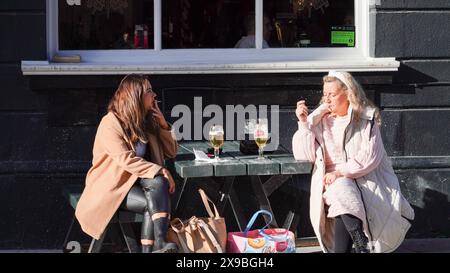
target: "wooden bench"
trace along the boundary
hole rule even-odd
[[[141,214],[119,210],[114,215],[105,231],[99,240],[92,238],[89,248],[88,253],[97,253],[101,252],[104,240],[107,234],[116,244],[122,236],[127,246],[128,252],[133,253],[139,252],[139,247],[134,233],[131,227],[132,223],[142,223],[143,217]],[[83,185],[68,185],[63,188],[63,195],[69,203],[72,208],[75,209],[83,189]],[[74,214],[72,220],[64,241],[63,247],[66,247],[75,222],[75,216]],[[119,227],[118,230],[116,223]]]

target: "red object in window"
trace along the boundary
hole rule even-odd
[[[144,33],[144,48],[149,48],[149,43],[148,34],[148,30],[145,30]]]
[[[135,26],[134,39],[134,46],[136,49],[149,48],[148,29],[149,28],[145,25],[137,25]]]
[[[139,40],[138,36],[137,31],[135,31],[134,36],[134,46],[136,49],[139,44]]]

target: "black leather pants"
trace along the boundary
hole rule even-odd
[[[168,184],[167,180],[163,177],[159,176],[152,179],[139,179],[137,183],[132,187],[120,207],[121,209],[143,214],[143,219],[141,231],[141,240],[154,240],[154,224],[151,216],[156,213],[170,213],[169,201]]]
[[[169,183],[165,177],[158,176],[153,179],[141,179],[139,182],[144,192],[144,195],[147,201],[147,208],[151,215],[158,213],[170,213],[169,200]]]
[[[342,216],[337,216],[336,218],[335,216],[334,231],[334,253],[350,253],[352,248],[352,241],[344,223],[341,217]]]
[[[334,240],[335,248],[334,246],[335,253],[347,253],[351,252],[352,246],[354,242],[353,233],[358,233],[361,237],[365,237],[362,227],[362,221],[358,218],[352,215],[348,214],[345,214],[335,217],[334,236]]]

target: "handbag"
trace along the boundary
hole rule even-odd
[[[219,213],[214,203],[209,198],[202,189],[198,190],[209,217],[199,217],[193,216],[189,219],[184,221],[178,218],[174,218],[170,223],[170,226],[168,232],[168,240],[177,244],[180,252],[185,253],[224,253],[226,246],[227,234],[225,221],[224,217],[220,217]],[[214,214],[211,208],[208,202],[211,202],[214,209]]]
[[[267,228],[273,218],[272,214],[266,210],[258,210],[252,217],[243,232],[229,232],[227,240],[227,252],[234,253],[295,253],[295,237],[292,231],[282,228]],[[259,214],[265,214],[271,217],[268,224],[261,229],[255,230],[250,230]]]

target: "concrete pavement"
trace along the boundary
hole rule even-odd
[[[403,243],[394,253],[450,253],[450,238],[431,238],[427,239],[406,239]],[[308,239],[308,243],[300,243],[301,247],[297,247],[297,253],[321,253],[320,247],[316,245],[317,242],[314,243],[313,239]],[[62,253],[62,250],[48,250],[44,249],[38,250],[26,249],[28,250],[0,250],[0,253]]]
[[[431,238],[427,239],[406,239],[398,249],[393,253],[450,253],[450,238]],[[307,246],[303,247],[297,247],[297,253],[321,253],[321,250],[319,246]]]

